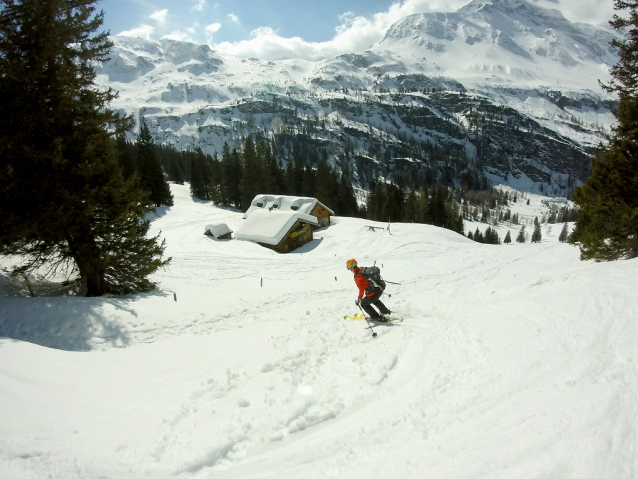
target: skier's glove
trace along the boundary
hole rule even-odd
[[[355,300],[355,304],[358,306],[360,306],[361,302],[361,301],[362,300],[359,299]]]

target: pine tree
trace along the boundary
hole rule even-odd
[[[334,201],[338,194],[338,188],[333,175],[325,160],[324,159],[320,159],[317,166],[316,175],[316,196],[317,200],[326,205],[332,209],[335,209]]]
[[[212,178],[211,171],[211,167],[207,159],[199,147],[192,156],[191,154],[191,171],[190,192],[192,196],[205,200],[212,200],[211,187],[211,182]]]
[[[260,193],[265,194],[284,194],[280,189],[279,190],[277,177],[281,174],[277,171],[277,164],[272,157],[270,150],[266,141],[262,138],[258,138],[255,145],[258,168],[261,173],[260,188]]]
[[[510,221],[511,219],[511,209],[507,209],[504,215],[503,220],[504,221]]]
[[[245,211],[249,208],[252,201],[257,195],[262,193],[261,188],[262,173],[260,170],[260,163],[258,162],[254,144],[252,139],[249,135],[245,141],[243,153],[242,169],[242,173],[239,187],[241,196],[241,209]]]
[[[147,276],[168,262],[162,258],[164,246],[155,238],[147,238],[149,223],[142,218],[153,207],[135,185],[135,178],[123,181],[114,137],[130,129],[132,122],[109,109],[108,105],[115,95],[112,90],[99,90],[94,85],[94,63],[106,60],[112,45],[106,33],[95,33],[102,23],[103,14],[95,14],[94,0],[0,0],[0,252],[23,255],[24,263],[16,270],[24,271],[43,266],[54,272],[64,268],[70,274],[79,273],[88,296],[119,294],[150,290],[154,286]]]
[[[559,238],[558,238],[560,242],[566,242],[568,239],[569,232],[568,231],[568,226],[566,222],[565,222],[562,229],[560,235],[559,233]]]
[[[487,244],[492,244],[497,245],[501,243],[498,233],[495,228],[489,227],[488,227],[485,233],[484,238],[484,242]]]
[[[454,221],[453,222],[452,226],[452,230],[462,235],[464,235],[464,229],[465,227],[462,214],[458,213],[456,216],[456,220]]]
[[[408,223],[412,223],[416,221],[417,213],[417,198],[416,194],[414,190],[410,190],[410,191],[404,201],[403,208],[401,215],[401,221]]]
[[[288,186],[289,190],[293,196],[303,196],[304,186],[304,166],[302,158],[298,152],[294,157],[291,173],[292,173],[292,177],[290,178],[290,182]]]
[[[541,226],[539,222],[537,216],[534,221],[534,230],[531,237],[531,242],[533,243],[537,243],[541,242],[542,238]]]
[[[305,165],[303,169],[303,185],[302,196],[309,197],[315,197],[316,193],[316,174],[314,169],[309,165]]]
[[[374,182],[371,187],[366,204],[367,218],[377,221],[384,221],[382,209],[386,199],[386,192],[383,184]]]
[[[274,187],[274,191],[278,192],[281,194],[287,194],[286,185],[284,176],[284,172],[282,168],[276,158],[274,153],[271,148],[266,148],[267,160],[267,167],[270,172],[270,175],[273,181]]]
[[[619,62],[611,68],[612,81],[608,85],[600,84],[606,91],[618,94],[619,104],[614,114],[618,120],[608,144],[600,145],[592,165],[592,174],[582,187],[575,189],[572,199],[581,209],[574,231],[570,237],[570,242],[579,244],[582,260],[591,259],[603,261],[638,257],[638,1],[615,0],[614,5],[615,10],[628,10],[628,14],[623,17],[615,14],[610,24],[615,29],[622,33],[622,38],[612,40],[612,46],[618,54]]]
[[[350,180],[350,173],[347,164],[341,174],[338,187],[338,202],[340,210],[339,215],[346,216],[357,216],[359,213],[358,205],[352,184]]]
[[[235,148],[231,151],[227,143],[225,142],[222,150],[221,171],[222,175],[221,186],[221,195],[222,199],[221,203],[239,208],[241,204],[241,197],[240,186],[242,175],[242,164],[240,155]]]
[[[382,207],[380,219],[384,221],[397,221],[401,218],[401,214],[403,207],[403,200],[404,202],[403,194],[400,188],[394,184],[390,183],[385,185],[385,200]]]
[[[435,226],[444,227],[448,227],[448,219],[445,204],[445,193],[442,186],[438,185],[432,192],[432,195],[428,204],[428,208],[426,214],[426,222]]]
[[[503,241],[503,243],[507,244],[509,245],[512,241],[510,231],[508,230],[506,235]]]
[[[183,185],[185,181],[185,174],[184,167],[181,161],[182,155],[171,146],[168,146],[163,153],[166,158],[162,160],[162,164],[166,163],[166,173],[168,180],[175,182],[175,183]]]
[[[428,205],[429,199],[427,190],[423,186],[419,191],[417,195],[416,212],[416,217],[415,221],[419,223],[425,223],[427,210],[428,210]]]
[[[525,225],[523,224],[517,236],[516,241],[518,243],[525,243],[526,241]]]
[[[118,162],[120,166],[123,177],[125,180],[131,177],[136,171],[136,167],[134,157],[132,153],[132,146],[126,140],[124,134],[118,135],[116,140],[118,155]]]
[[[155,144],[147,125],[143,118],[140,118],[140,132],[136,143],[137,157],[137,171],[141,187],[148,192],[150,200],[156,207],[173,205],[173,198],[159,159],[155,148]]]

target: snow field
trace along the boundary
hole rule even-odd
[[[549,238],[538,244],[496,246],[477,244],[453,232],[425,225],[392,224],[390,233],[365,229],[369,221],[337,217],[333,226],[315,232],[315,241],[285,256],[247,242],[214,240],[203,234],[206,223],[225,222],[234,230],[241,222],[241,213],[190,199],[187,186],[172,185],[176,206],[162,212],[152,227],[166,238],[172,264],[154,278],[161,283],[159,292],[122,298],[15,297],[16,285],[0,290],[0,315],[0,477],[110,478],[302,478],[532,478],[629,478],[638,476],[636,447],[637,337],[636,260],[601,264],[579,262],[577,249]],[[365,266],[377,261],[385,279],[403,284],[388,286],[383,301],[405,321],[399,324],[375,324],[376,339],[363,321],[343,321],[344,314],[355,314],[357,290],[344,262],[352,256]]]

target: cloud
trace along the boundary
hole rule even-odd
[[[167,38],[172,40],[189,42],[193,43],[197,43],[196,35],[196,31],[190,27],[187,31],[175,30],[170,33],[163,36],[163,38]]]
[[[213,33],[219,31],[221,27],[221,24],[219,23],[214,23],[205,27],[205,31],[208,33]]]
[[[212,23],[205,27],[205,32],[208,44],[212,44],[213,42],[213,34],[220,30],[222,24],[218,23]]]
[[[199,12],[203,11],[204,8],[206,4],[206,0],[193,0],[193,5],[191,9],[191,12],[195,11]]]
[[[226,16],[231,20],[229,21],[231,21],[235,23],[239,23],[240,21],[238,16],[233,13],[231,13]]]
[[[142,38],[147,40],[151,40],[151,36],[155,31],[154,27],[150,25],[143,24],[139,26],[130,30],[124,31],[116,34],[122,36],[137,37]]]
[[[252,31],[250,40],[245,40],[233,43],[227,42],[223,42],[215,45],[215,48],[230,53],[240,56],[249,57],[254,57],[271,60],[277,60],[287,58],[296,58],[315,59],[322,58],[335,54],[334,49],[330,48],[325,44],[307,42],[299,37],[285,38],[280,36],[278,32],[269,27],[261,27]]]
[[[274,29],[267,27],[258,28],[252,31],[250,39],[232,43],[224,42],[214,45],[214,48],[240,56],[273,60],[287,58],[300,58],[310,60],[316,60],[349,52],[361,52],[382,39],[385,33],[393,23],[410,14],[438,11],[454,11],[466,4],[468,0],[404,0],[393,3],[387,11],[375,14],[369,17],[355,16],[351,11],[338,16],[340,23],[336,28],[334,37],[330,40],[323,42],[308,42],[299,37],[286,38],[281,36]]]
[[[162,25],[166,22],[168,12],[167,8],[162,10],[158,10],[153,13],[148,17],[154,20],[159,24]]]
[[[345,53],[365,51],[373,44],[383,39],[386,32],[394,23],[409,15],[417,13],[454,12],[467,4],[469,0],[398,0],[385,11],[367,17],[354,15],[351,11],[338,16],[340,23],[335,29],[335,34],[332,39],[324,42],[309,42],[299,37],[285,38],[271,28],[263,27],[252,30],[250,39],[237,42],[224,42],[211,46],[222,51],[245,57],[255,57],[267,60],[274,60],[286,58],[298,58],[310,60],[317,60]],[[559,10],[571,21],[577,21],[600,24],[611,18],[613,11],[610,0],[527,0],[540,6]]]

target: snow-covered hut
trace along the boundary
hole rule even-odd
[[[314,216],[317,220],[320,227],[329,226],[330,222],[330,217],[334,216],[334,212],[315,198],[307,197],[284,196],[262,195],[257,195],[252,201],[250,206],[244,216],[246,220],[254,211],[263,210],[289,212],[294,212]]]
[[[235,232],[235,239],[251,241],[281,253],[287,253],[307,243],[313,239],[313,230],[320,226],[316,217],[294,211],[286,211],[263,209],[259,208],[250,214]]]
[[[216,223],[218,224],[206,225],[204,234],[205,234],[214,238],[219,239],[231,239],[232,232],[228,226],[224,223]]]

